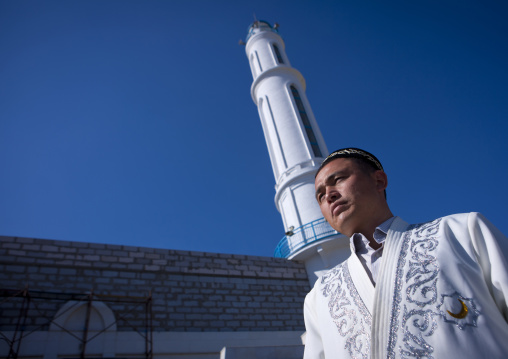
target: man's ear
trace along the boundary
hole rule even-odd
[[[385,172],[381,170],[376,170],[373,175],[376,182],[376,189],[380,192],[382,192],[387,188],[388,182],[387,176]]]

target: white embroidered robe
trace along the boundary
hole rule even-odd
[[[371,282],[356,254],[321,277],[306,298],[304,307],[306,330],[305,359],[326,358],[423,358],[427,359],[482,358],[508,358],[508,311],[507,307],[508,289],[508,239],[479,213],[470,213],[447,216],[428,223],[416,225],[409,225],[398,217],[393,222],[387,235],[376,288]]]

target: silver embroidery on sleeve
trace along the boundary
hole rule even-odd
[[[329,297],[329,312],[337,328],[340,335],[346,339],[345,349],[347,350],[351,358],[358,359],[367,359],[370,355],[370,349],[372,317],[356,289],[352,281],[347,263],[348,262],[344,262],[323,276],[321,280],[323,296]]]

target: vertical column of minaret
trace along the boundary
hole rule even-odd
[[[276,182],[275,204],[281,214],[286,232],[321,218],[322,214],[314,198],[314,175],[323,159],[328,153],[324,140],[315,119],[305,93],[306,83],[300,72],[292,67],[285,51],[285,45],[277,30],[277,25],[273,26],[263,21],[256,21],[250,26],[246,44],[246,50],[254,80],[251,89],[251,95],[258,109]],[[288,237],[289,247],[292,239]]]

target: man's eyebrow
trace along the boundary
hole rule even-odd
[[[341,170],[336,171],[332,173],[326,177],[324,183],[326,184],[332,182],[334,177],[335,177],[346,174],[349,171],[345,169],[341,169]]]
[[[344,175],[342,174],[349,172],[345,169],[341,169],[327,176],[324,181],[325,184],[322,184],[317,187],[315,192],[315,196],[317,199],[317,197],[322,190],[323,190],[327,183],[328,183],[335,177],[339,175]]]

